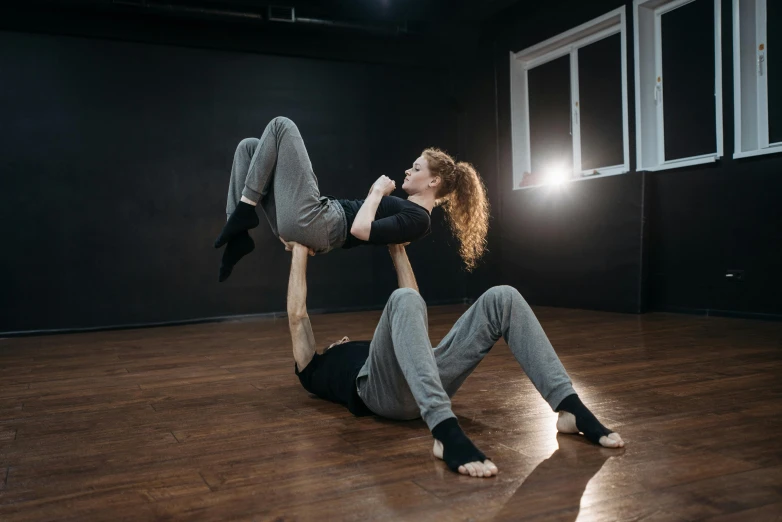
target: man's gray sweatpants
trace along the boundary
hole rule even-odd
[[[235,152],[228,192],[226,212],[230,217],[243,196],[259,204],[265,214],[275,236],[305,245],[322,254],[343,245],[348,231],[344,210],[338,202],[320,196],[318,182],[299,130],[289,118],[277,117],[268,124],[260,138],[246,138],[240,142]]]
[[[419,293],[411,289],[398,289],[390,296],[372,340],[367,361],[358,374],[357,383],[358,393],[368,408],[376,414],[392,419],[407,420],[422,417],[430,430],[445,419],[455,416],[451,409],[450,399],[500,337],[504,337],[518,363],[553,410],[564,398],[574,393],[571,381],[532,310],[517,290],[509,286],[497,286],[487,291],[465,312],[437,347],[432,349],[429,338],[426,305]]]

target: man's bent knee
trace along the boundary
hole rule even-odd
[[[283,116],[279,116],[274,118],[270,121],[269,126],[272,126],[281,129],[295,126],[295,123],[290,119]]]
[[[502,297],[509,298],[521,297],[521,295],[517,289],[511,286],[507,285],[498,285],[500,286],[495,286],[488,290],[487,292],[496,297]]]
[[[487,295],[493,299],[506,303],[519,302],[526,305],[526,302],[516,288],[508,285],[502,285],[493,287],[486,292]]]
[[[237,152],[247,152],[251,155],[253,154],[256,147],[259,141],[259,138],[249,137],[251,138],[246,138],[240,141],[237,147]]]
[[[394,291],[389,298],[389,302],[398,306],[421,306],[426,307],[425,302],[420,294],[412,288],[401,288]]]

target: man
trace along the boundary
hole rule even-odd
[[[500,337],[504,337],[514,356],[542,396],[558,414],[557,430],[566,433],[582,433],[592,442],[610,448],[624,447],[624,442],[619,435],[604,427],[581,402],[568,376],[530,307],[516,290],[508,286],[494,287],[483,294],[461,317],[437,347],[432,348],[428,335],[426,304],[420,295],[404,246],[390,244],[389,249],[398,275],[399,287],[390,297],[371,341],[350,341],[347,336],[329,346],[324,353],[318,354],[306,307],[306,271],[308,256],[314,254],[307,247],[294,243],[286,243],[286,249],[292,252],[287,308],[295,362],[295,372],[306,390],[322,398],[343,404],[357,416],[375,414],[391,419],[406,420],[422,417],[435,438],[433,450],[435,456],[444,460],[451,470],[475,477],[492,477],[499,470],[472,442],[461,429],[451,408],[450,399]]]

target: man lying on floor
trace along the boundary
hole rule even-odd
[[[508,286],[498,286],[487,291],[462,315],[438,346],[432,348],[428,334],[427,307],[420,293],[403,245],[390,245],[389,250],[396,268],[400,288],[393,292],[386,305],[371,341],[351,341],[345,336],[318,355],[306,307],[306,272],[309,249],[296,243],[287,243],[286,249],[292,251],[287,307],[297,375],[306,390],[322,398],[343,404],[356,416],[376,414],[390,419],[409,420],[422,417],[433,434],[435,456],[444,460],[451,470],[475,477],[489,477],[497,474],[498,469],[472,442],[463,432],[451,407],[450,399],[502,335],[518,363],[553,410],[559,412],[556,429],[564,433],[582,433],[590,442],[611,448],[624,447],[624,442],[619,435],[603,426],[579,399],[565,370],[532,310],[516,289]]]

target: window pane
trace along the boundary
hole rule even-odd
[[[767,0],[767,37],[766,68],[768,76],[769,138],[769,143],[782,143],[782,30],[782,3],[778,0]]]
[[[714,2],[710,0],[697,0],[662,15],[662,44],[665,159],[670,160],[716,152],[715,73],[714,40]]]
[[[621,36],[617,34],[579,49],[578,56],[579,93],[582,153],[582,170],[589,170],[624,164],[621,65]]]
[[[549,175],[551,170],[565,168],[568,173],[572,172],[572,140],[570,128],[570,56],[566,55],[552,61],[528,70],[531,163],[533,177],[540,178]]]

